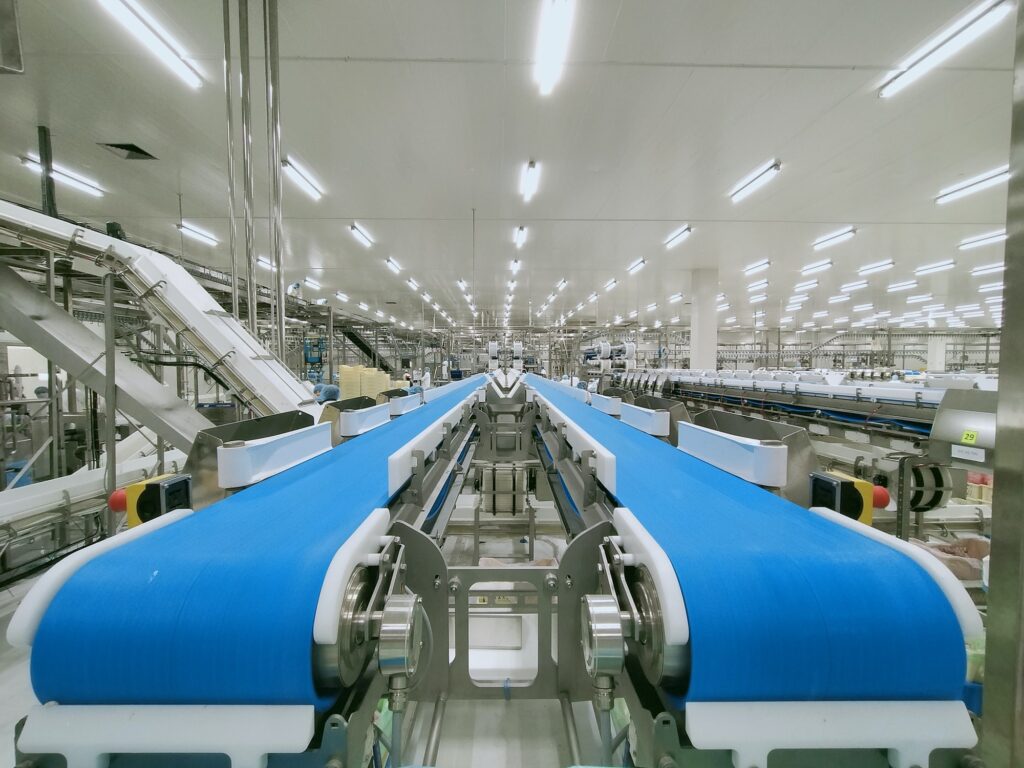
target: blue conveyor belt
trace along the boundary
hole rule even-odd
[[[315,689],[312,665],[312,625],[324,576],[334,554],[374,508],[388,505],[387,458],[481,384],[472,378],[451,386],[451,392],[358,438],[87,563],[57,592],[37,631],[31,657],[32,682],[38,699],[69,704],[100,703],[329,703],[331,696]]]
[[[966,661],[962,631],[948,601],[935,582],[917,564],[895,550],[838,525],[710,465],[577,401],[564,388],[531,374],[527,383],[616,456],[616,498],[633,512],[669,556],[681,586],[690,627],[691,675],[685,698],[694,701],[855,700],[917,700],[960,699],[965,679]]]

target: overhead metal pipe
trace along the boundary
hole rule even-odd
[[[270,194],[270,236],[271,260],[276,268],[275,290],[276,312],[274,335],[278,357],[283,360],[285,353],[285,283],[282,248],[281,165],[280,95],[279,76],[278,25],[278,0],[264,0],[263,5],[268,131],[268,145],[271,187]]]
[[[250,68],[248,0],[238,0],[240,76],[240,94],[242,141],[243,187],[243,214],[244,220],[247,317],[247,326],[251,334],[256,338],[258,313],[253,208],[254,186],[252,149],[251,78]]]
[[[231,80],[232,69],[230,0],[223,0],[223,31],[224,37],[223,66],[226,106],[226,122],[228,165],[228,207],[229,227],[228,231],[229,241],[231,284],[231,309],[235,318],[239,319],[239,307],[235,212],[235,130]]]

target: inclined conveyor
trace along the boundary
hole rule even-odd
[[[56,591],[34,633],[31,667],[33,687],[40,701],[67,704],[329,704],[337,693],[316,687],[313,661],[314,622],[325,578],[334,557],[374,509],[385,507],[397,491],[392,457],[483,384],[478,377],[448,386],[432,401],[356,439],[86,562]],[[12,624],[12,632],[20,636],[24,629]]]

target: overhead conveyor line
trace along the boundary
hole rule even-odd
[[[567,388],[530,374],[525,381],[542,399],[614,456],[614,488],[606,487],[619,504],[628,508],[669,558],[682,591],[689,628],[689,679],[675,700],[681,708],[692,702],[888,701],[960,700],[966,675],[964,634],[952,605],[934,579],[906,554],[800,507],[688,455],[578,401]]]
[[[395,473],[408,465],[401,459],[410,443],[421,445],[424,433],[436,434],[437,425],[486,383],[479,377],[444,387],[431,402],[330,451],[85,563],[57,590],[30,639],[33,688],[40,701],[73,704],[329,704],[335,694],[317,689],[314,674],[314,627],[325,579],[337,553],[377,508],[385,507],[403,483]]]

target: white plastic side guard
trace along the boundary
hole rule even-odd
[[[17,744],[22,753],[55,753],[65,756],[68,768],[104,768],[113,753],[154,753],[227,754],[233,768],[261,768],[267,764],[267,755],[273,753],[301,753],[308,747],[314,734],[314,709],[312,705],[104,705],[72,706],[50,703],[30,710]]]
[[[686,704],[686,730],[694,746],[700,749],[731,749],[735,768],[766,768],[769,752],[775,749],[888,749],[889,764],[894,768],[927,768],[931,751],[940,748],[971,748],[978,739],[965,705],[958,701],[809,701],[805,702],[690,702]]]
[[[390,516],[387,509],[377,507],[363,522],[335,554],[327,570],[318,600],[313,627],[314,643],[322,645],[334,645],[337,641],[343,594],[354,568],[369,557],[379,553],[381,546],[381,538],[386,534],[390,524]]]
[[[616,460],[613,454],[581,428],[568,418],[539,392],[535,392],[535,398],[540,398],[545,404],[549,411],[549,416],[554,426],[560,424],[564,425],[566,440],[575,451],[591,450],[594,454],[596,477],[610,493],[614,494],[616,490]]]
[[[622,402],[620,397],[610,397],[598,394],[591,394],[591,406],[600,411],[608,415],[615,416],[620,416],[622,407]]]
[[[415,437],[388,457],[388,492],[391,497],[402,487],[412,474],[412,455],[414,451],[421,450],[428,454],[434,450],[443,438],[445,425],[453,425],[461,422],[463,406],[477,398],[477,389],[470,394]]]
[[[858,522],[827,508],[811,506],[810,511],[835,523],[892,548],[907,556],[924,569],[935,581],[948,600],[960,625],[966,642],[984,637],[984,629],[980,615],[972,599],[961,583],[951,571],[935,557],[926,551],[897,537]]]
[[[354,411],[344,411],[339,414],[338,422],[339,434],[344,437],[354,437],[370,431],[389,422],[391,417],[391,403],[383,403]]]
[[[422,396],[420,392],[402,397],[395,397],[390,399],[389,403],[391,416],[396,417],[414,410],[422,405]]]
[[[620,404],[621,416],[622,422],[653,436],[660,437],[667,437],[670,433],[670,413],[665,410],[655,410],[629,404]]]
[[[685,422],[678,422],[678,448],[692,456],[754,484],[770,487],[782,487],[786,485],[788,473],[788,447],[781,443],[765,443],[759,440],[732,435]]]
[[[684,598],[674,568],[664,551],[628,508],[616,508],[613,512],[613,522],[625,552],[634,556],[637,563],[646,566],[656,585],[661,608],[666,645],[683,647],[689,640],[689,627]]]
[[[321,423],[273,436],[249,440],[238,446],[222,445],[217,447],[218,486],[225,489],[246,487],[282,472],[321,454],[331,450],[331,428],[329,423]]]
[[[38,580],[25,597],[12,617],[7,630],[7,640],[13,647],[31,647],[38,627],[53,598],[64,584],[85,564],[97,557],[193,514],[192,509],[178,509],[75,552],[56,563]]]

